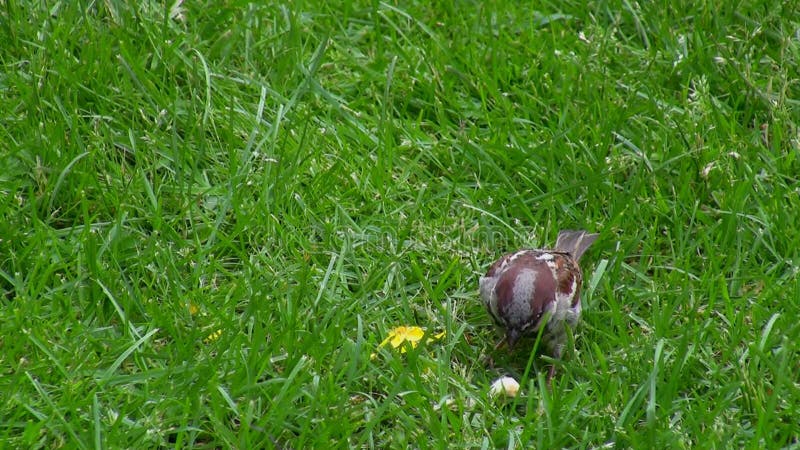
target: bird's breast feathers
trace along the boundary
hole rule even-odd
[[[580,307],[579,293],[581,281],[581,272],[577,265],[569,255],[565,253],[542,250],[522,250],[502,257],[491,266],[485,277],[480,279],[480,289],[483,300],[495,320],[506,326],[525,328],[535,325],[545,313],[552,312],[556,319],[563,319],[562,315],[579,313]]]

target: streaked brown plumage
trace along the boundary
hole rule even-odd
[[[546,327],[541,336],[546,352],[555,358],[561,358],[567,335],[565,325],[573,327],[578,323],[581,311],[580,293],[582,281],[582,273],[578,263],[579,259],[599,235],[582,231],[565,230],[560,232],[554,249],[527,249],[504,255],[490,267],[486,275],[480,279],[480,293],[488,312],[495,322],[505,330],[505,342],[512,348],[523,335],[536,335],[542,323],[546,320]],[[554,374],[552,366],[549,378]]]

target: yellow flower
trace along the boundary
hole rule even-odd
[[[403,344],[408,343],[412,348],[416,348],[425,335],[425,329],[417,326],[400,326],[391,330],[388,335],[377,347],[381,348],[388,344],[395,349],[399,349],[400,353],[406,353],[408,347]],[[445,336],[446,332],[443,331],[428,338],[426,342],[428,343],[439,340]],[[370,359],[374,359],[377,355],[373,353]]]

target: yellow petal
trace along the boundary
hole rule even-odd
[[[434,335],[430,338],[429,337],[428,342],[436,341],[441,339],[446,335],[446,331],[443,331],[439,333]]]
[[[393,348],[397,348],[401,346],[406,340],[406,336],[402,334],[395,334],[392,338],[390,342],[390,343]]]
[[[398,348],[405,342],[410,342],[412,346],[416,346],[416,343],[421,340],[424,334],[424,330],[422,328],[414,326],[409,327],[403,326],[395,328],[389,332],[389,334],[379,346],[380,347],[384,346],[388,342],[394,348]]]
[[[416,326],[400,326],[391,330],[388,335],[378,346],[379,349],[389,343],[393,348],[398,349],[401,353],[405,353],[408,349],[403,344],[408,343],[413,348],[415,348],[425,335],[425,331],[423,328]],[[442,332],[428,338],[427,342],[431,342],[442,338],[446,332]]]
[[[207,344],[212,342],[215,341],[220,338],[222,334],[222,331],[223,330],[219,329],[207,336],[203,341]]]
[[[409,327],[398,327],[397,331],[398,335],[402,336],[404,341],[415,343],[421,340],[425,333],[424,329],[420,327],[414,326]]]

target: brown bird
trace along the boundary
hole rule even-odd
[[[578,264],[579,259],[599,235],[582,231],[563,230],[558,234],[555,249],[527,249],[504,255],[490,267],[486,275],[480,279],[480,293],[488,312],[495,322],[505,330],[505,337],[498,347],[505,341],[511,349],[524,334],[536,336],[542,323],[546,323],[541,339],[547,354],[557,359],[561,358],[567,335],[565,326],[576,327],[581,311],[580,292],[583,275]],[[548,381],[554,376],[555,368],[551,366]]]

